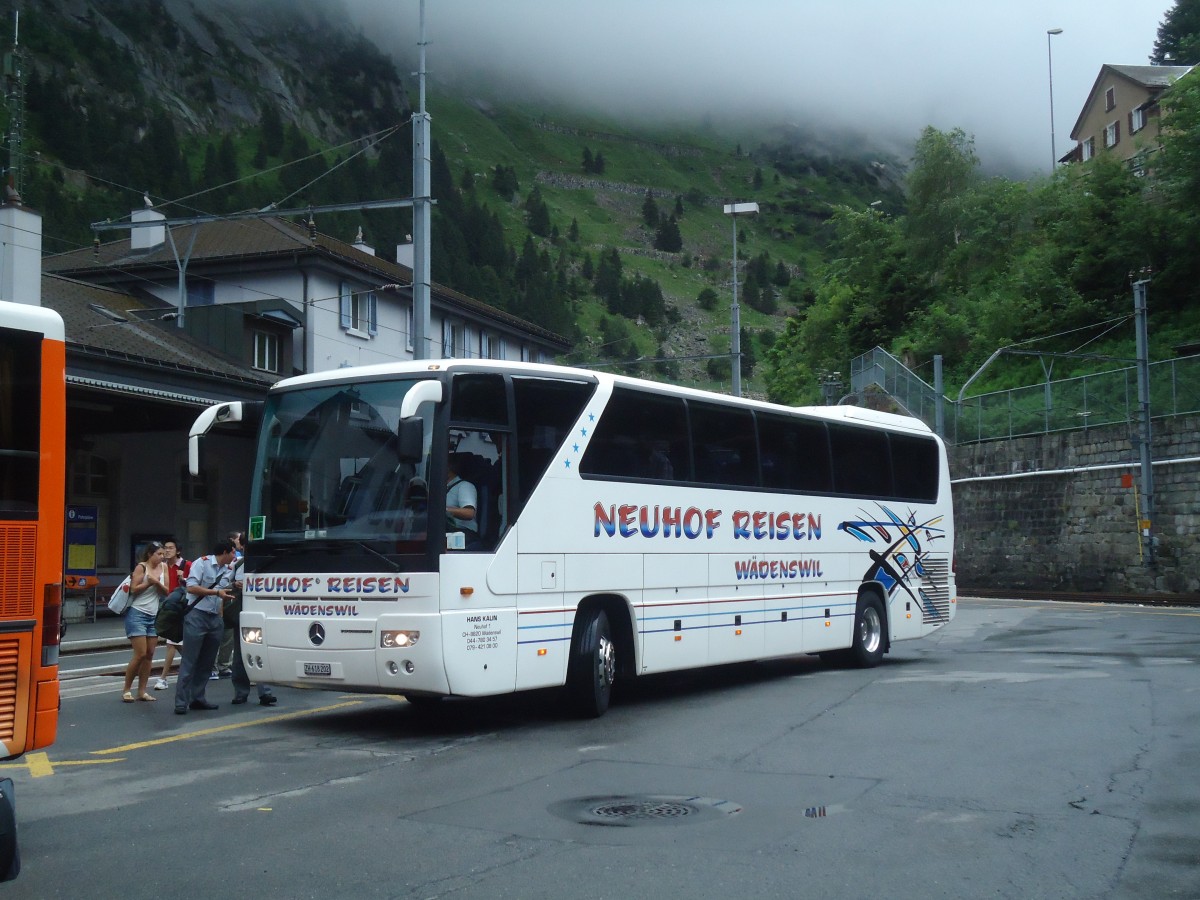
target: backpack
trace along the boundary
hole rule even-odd
[[[155,631],[159,637],[178,644],[182,641],[184,617],[199,600],[199,596],[189,604],[185,605],[186,591],[185,586],[180,586],[169,593],[160,603],[155,622]]]

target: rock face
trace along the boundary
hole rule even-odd
[[[265,104],[276,105],[282,119],[335,144],[372,126],[387,127],[409,116],[409,104],[395,66],[367,37],[347,27],[346,10],[338,0],[262,0],[252,3],[230,0],[151,0],[147,3],[128,0],[43,0],[22,21],[22,30],[34,32],[25,49],[29,70],[40,78],[70,85],[69,92],[77,109],[104,102],[144,114],[146,99],[161,104],[184,129],[195,133],[231,130],[258,123]],[[55,36],[40,41],[38,32]]]

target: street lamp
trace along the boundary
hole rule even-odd
[[[741,384],[740,361],[741,357],[740,340],[740,312],[738,300],[738,269],[737,228],[736,223],[738,215],[756,215],[759,211],[759,204],[752,202],[724,204],[724,213],[732,218],[733,226],[733,297],[731,315],[732,394],[736,397],[741,397]]]
[[[1057,159],[1055,147],[1055,136],[1053,90],[1053,72],[1051,42],[1052,37],[1063,33],[1063,28],[1055,28],[1047,29],[1048,68],[1049,72],[1050,118],[1052,161],[1051,173],[1057,165]]]

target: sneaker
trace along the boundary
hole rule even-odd
[[[233,673],[231,668],[221,668],[218,673],[220,678],[231,678]]]
[[[153,689],[157,691],[167,690],[169,686],[167,681],[163,678],[159,678],[155,684]]]
[[[210,676],[210,680],[219,680],[219,674],[217,670],[212,670]]]

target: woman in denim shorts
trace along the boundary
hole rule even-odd
[[[133,647],[133,655],[126,669],[122,699],[126,702],[133,702],[135,698],[131,690],[135,674],[139,681],[138,700],[155,701],[155,697],[147,692],[154,652],[157,642],[155,621],[160,601],[167,592],[168,574],[163,559],[163,547],[157,542],[151,542],[146,545],[132,574],[130,585],[131,602],[124,615],[125,632]]]

